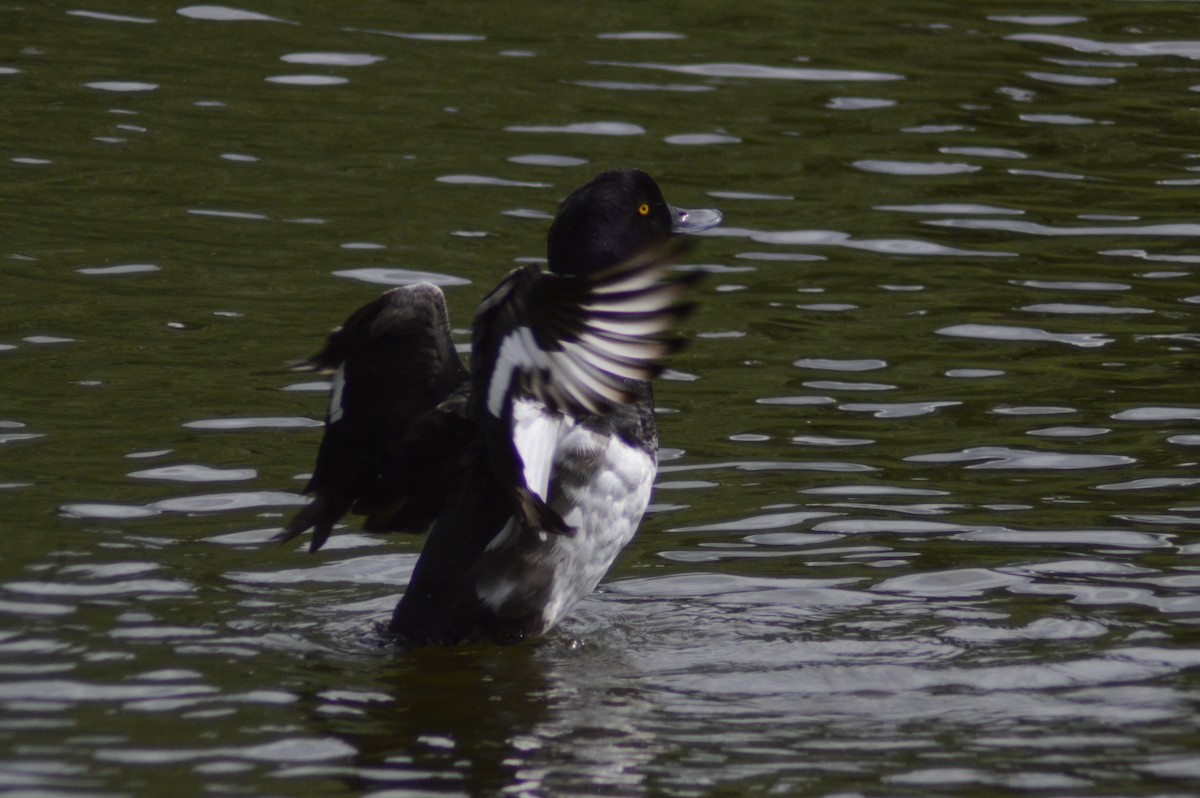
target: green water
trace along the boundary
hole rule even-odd
[[[251,8],[114,2],[95,8],[45,2],[0,6],[0,656],[0,789],[15,795],[890,795],[1185,796],[1198,791],[1199,407],[1196,399],[1200,36],[1191,3],[686,3],[263,3]],[[549,639],[521,647],[395,652],[379,635],[419,550],[419,540],[369,537],[348,526],[317,556],[266,542],[297,504],[319,440],[324,388],[287,366],[315,352],[327,331],[387,286],[430,277],[443,284],[461,341],[475,303],[520,259],[538,258],[556,202],[599,170],[622,164],[649,170],[673,204],[725,212],[691,259],[709,273],[685,331],[692,342],[657,388],[664,455],[652,515],[603,585]]]

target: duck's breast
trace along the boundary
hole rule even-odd
[[[556,456],[550,503],[575,532],[570,536],[552,536],[553,555],[558,562],[543,614],[547,628],[558,622],[578,600],[590,593],[612,565],[618,554],[631,540],[648,505],[656,469],[656,457],[653,453],[583,424],[571,427],[563,437]]]

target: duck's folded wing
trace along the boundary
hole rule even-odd
[[[355,312],[329,339],[325,349],[300,369],[334,372],[324,434],[313,475],[304,492],[315,498],[286,525],[278,539],[288,541],[312,527],[311,551],[321,548],[336,521],[351,509],[371,511],[354,505],[379,493],[378,482],[382,473],[402,468],[396,460],[404,457],[406,438],[446,399],[469,378],[452,342],[443,293],[434,285],[425,283],[394,289]]]
[[[670,268],[690,245],[687,239],[672,239],[665,244],[643,252],[611,268],[592,275],[561,276],[532,267],[516,271],[482,303],[475,317],[473,347],[475,404],[494,419],[502,419],[514,395],[534,396],[552,411],[574,414],[600,413],[633,400],[637,392],[628,382],[652,379],[662,371],[662,359],[681,348],[683,341],[673,330],[694,306],[683,299],[689,286],[701,276],[699,272],[670,272]]]

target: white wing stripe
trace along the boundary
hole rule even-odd
[[[589,350],[614,359],[629,361],[645,361],[664,355],[668,350],[668,345],[652,339],[646,340],[621,340],[588,333],[583,333],[579,339],[579,344]]]
[[[620,402],[625,394],[612,384],[612,378],[605,379],[603,374],[585,358],[572,356],[564,353],[558,360],[558,369],[555,373],[556,376],[565,377],[567,382],[579,386],[579,389],[570,391],[574,398],[584,404],[590,412],[598,412],[602,409],[592,396],[597,396],[607,401]]]
[[[592,289],[593,293],[600,295],[644,290],[655,286],[661,279],[665,269],[650,268],[652,269],[638,270],[596,285]]]
[[[343,362],[338,368],[333,376],[330,402],[328,410],[328,420],[330,424],[335,423],[341,419],[344,413],[343,400],[343,395],[345,384],[345,363]]]
[[[513,407],[512,441],[523,463],[523,475],[526,487],[544,502],[548,501],[549,486],[554,459],[565,424],[569,424],[564,416],[550,413],[542,402],[532,400],[518,400]]]
[[[590,350],[579,344],[571,342],[563,342],[564,350],[570,352],[574,358],[609,373],[633,379],[646,379],[651,371],[640,360],[634,361],[624,358],[610,355],[602,351]]]
[[[668,307],[682,295],[682,291],[679,287],[672,285],[666,285],[659,288],[642,292],[626,298],[612,298],[606,297],[601,301],[592,302],[582,306],[585,310],[594,312],[638,313],[659,311]]]
[[[496,418],[501,417],[505,399],[509,391],[515,371],[526,371],[551,367],[550,358],[535,344],[530,327],[520,327],[504,338],[499,349],[496,366],[493,370],[488,388],[487,407],[489,414]]]
[[[670,320],[662,318],[652,318],[650,319],[592,319],[588,321],[586,328],[600,334],[606,334],[628,338],[634,338],[653,335],[664,331],[670,327]]]

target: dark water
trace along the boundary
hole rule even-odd
[[[0,5],[0,654],[0,790],[29,795],[891,795],[1182,796],[1200,793],[1200,534],[1200,402],[1196,395],[1200,154],[1200,17],[1192,3],[1016,3],[271,3],[235,8],[112,1],[97,7],[43,2]],[[523,647],[393,652],[377,634],[413,566],[419,543],[342,531],[319,556],[264,543],[296,505],[319,438],[324,388],[286,370],[349,312],[387,286],[427,278],[444,284],[457,326],[515,260],[541,257],[548,216],[570,188],[612,165],[644,167],[677,205],[722,207],[726,220],[694,258],[709,272],[686,350],[659,389],[664,457],[652,516],[602,587],[549,639]]]

